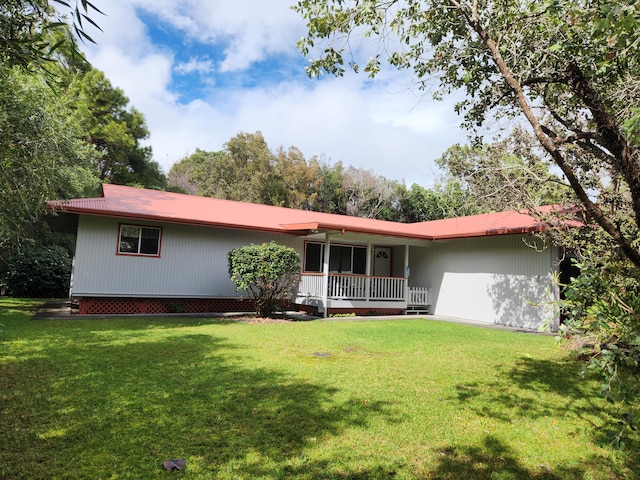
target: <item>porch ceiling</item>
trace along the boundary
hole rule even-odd
[[[349,232],[342,233],[334,230],[332,231],[320,231],[306,235],[304,238],[308,240],[312,240],[321,242],[325,242],[325,236],[328,232],[331,243],[349,243],[366,244],[370,242],[375,245],[394,246],[400,246],[407,245],[419,247],[431,247],[433,243],[432,240],[404,238],[380,235],[374,235],[361,233]]]

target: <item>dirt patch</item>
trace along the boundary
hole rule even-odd
[[[292,320],[287,319],[269,318],[259,318],[249,318],[239,319],[239,321],[243,321],[249,324],[282,324],[291,323]]]

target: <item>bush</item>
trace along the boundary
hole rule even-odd
[[[10,270],[7,280],[8,293],[17,297],[52,298],[68,297],[72,260],[64,248],[57,246],[49,246],[29,249],[13,257],[10,262]]]
[[[236,290],[246,290],[253,301],[258,315],[262,317],[269,317],[276,311],[282,308],[288,299],[294,294],[300,280],[300,255],[292,248],[280,245],[272,241],[261,245],[250,245],[231,250],[228,254],[228,269],[230,277],[236,286]]]
[[[604,259],[599,256],[595,258],[585,258],[578,265],[581,274],[566,287],[565,297],[560,303],[565,319],[560,331],[561,335],[577,348],[581,357],[588,359],[587,369],[601,378],[600,394],[610,402],[626,405],[626,411],[620,420],[621,429],[614,440],[618,446],[622,446],[625,433],[636,428],[634,418],[640,396],[640,272],[625,259]]]

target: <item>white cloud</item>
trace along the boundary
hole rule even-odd
[[[267,54],[274,53],[291,54],[295,42],[291,44],[291,38],[297,38],[304,30],[304,25],[296,13],[289,8],[291,4],[290,0],[272,0],[268,1],[242,0],[215,2],[207,0],[134,0],[133,3],[184,34],[186,39],[212,45],[222,42],[226,44],[224,51],[225,57],[220,66],[221,71],[235,71],[247,68],[254,62],[262,60]]]
[[[298,59],[294,41],[304,33],[304,24],[289,8],[290,0],[217,2],[190,0],[96,0],[97,5],[108,15],[97,19],[104,32],[93,36],[99,44],[87,48],[90,61],[130,98],[132,106],[143,112],[151,133],[149,140],[156,159],[167,172],[172,164],[197,149],[220,150],[225,142],[240,132],[262,131],[271,148],[296,146],[308,157],[321,154],[333,161],[368,169],[388,178],[429,185],[436,175],[433,161],[449,146],[465,139],[451,105],[437,104],[408,93],[408,75],[390,70],[384,71],[376,81],[367,81],[366,76],[349,74],[342,78],[325,78],[321,80],[290,80],[277,84],[262,85],[259,81],[249,89],[235,83],[223,88],[216,78],[222,69],[233,70],[258,80],[268,72],[251,70],[252,65],[272,53]],[[136,13],[141,9],[150,12],[184,32],[191,40],[206,41],[227,52],[222,64],[216,64],[201,55],[193,55],[188,62],[176,62],[176,51],[152,44],[147,29]],[[179,92],[173,92],[172,74],[207,73],[213,86],[206,97],[196,98],[185,104]]]
[[[184,62],[176,64],[174,68],[175,72],[182,75],[193,73],[199,73],[203,74],[213,72],[213,61],[207,58],[201,59],[194,58],[190,58],[189,62]]]

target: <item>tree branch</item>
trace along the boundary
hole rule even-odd
[[[532,77],[527,79],[522,82],[522,86],[530,86],[540,84],[550,84],[554,83],[567,84],[569,78],[565,76],[551,76],[549,77]]]
[[[613,166],[628,184],[632,199],[633,208],[637,224],[640,225],[640,153],[637,148],[632,148],[619,128],[616,122],[597,93],[590,84],[577,64],[571,63],[567,69],[569,86],[584,103],[591,113],[601,138],[602,145],[610,151],[615,162]]]
[[[531,106],[528,101],[522,86],[515,78],[501,54],[496,44],[479,22],[477,11],[477,0],[474,0],[474,5],[471,15],[465,11],[461,11],[471,29],[478,35],[489,51],[502,76],[513,91],[517,101],[524,114],[534,131],[535,136],[563,172],[574,191],[587,211],[604,230],[618,243],[625,254],[636,266],[640,267],[640,254],[600,208],[589,197],[563,153],[550,137],[546,135]],[[581,72],[575,68],[569,68],[570,84],[574,90],[580,90],[588,99],[587,106],[591,105],[594,116],[598,115],[596,122],[602,124],[603,134],[611,137],[610,142],[615,147],[620,147],[622,138],[620,132],[616,131],[615,122],[606,115],[606,109],[602,108],[598,98],[581,76]],[[638,206],[636,213],[640,224],[640,180],[640,166],[636,175]]]

